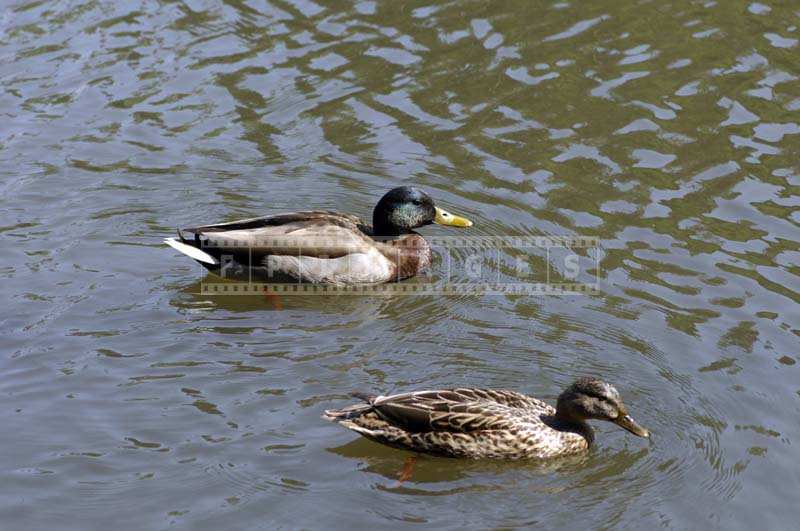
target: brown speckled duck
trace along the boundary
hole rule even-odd
[[[375,284],[396,281],[415,276],[430,264],[432,251],[424,238],[412,230],[432,223],[458,227],[470,227],[472,222],[435,206],[430,196],[422,190],[405,186],[392,189],[381,198],[373,211],[372,226],[353,215],[328,211],[307,211],[287,213],[178,230],[178,238],[165,238],[166,244],[197,261],[212,272],[225,276],[246,276],[253,280],[289,280],[320,284],[341,285]]]
[[[555,408],[540,400],[513,391],[470,388],[422,391],[386,396],[371,396],[353,393],[366,402],[337,410],[325,410],[324,417],[377,442],[418,452],[461,458],[500,458],[505,459],[548,458],[572,454],[587,450],[594,440],[593,430],[586,420],[593,419],[610,421],[640,437],[649,437],[649,432],[629,416],[617,390],[609,384],[596,378],[586,377],[577,380],[560,395]]]

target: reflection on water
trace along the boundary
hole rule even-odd
[[[430,487],[437,483],[447,484],[467,479],[477,474],[490,474],[501,479],[505,474],[517,472],[520,468],[520,464],[507,461],[463,460],[425,455],[418,457],[414,465],[415,471],[412,481],[422,486]],[[389,480],[395,479],[394,485],[398,487],[396,479],[403,463],[403,458],[415,454],[398,450],[388,451],[365,439],[359,438],[338,447],[327,450],[344,457],[357,459],[367,464],[365,470],[380,475]],[[566,475],[578,473],[591,460],[584,454],[564,457],[548,461],[531,460],[523,465],[527,474],[536,474],[547,475],[559,473]]]
[[[791,447],[798,439],[797,339],[800,334],[800,171],[799,8],[791,2],[681,1],[669,4],[458,0],[446,3],[306,0],[119,2],[15,0],[0,7],[0,166],[0,216],[2,321],[0,475],[10,488],[0,499],[0,517],[8,528],[165,527],[248,529],[255,527],[319,528],[364,526],[573,527],[589,520],[606,527],[790,526],[798,481]],[[385,190],[403,183],[425,187],[442,205],[474,220],[471,235],[590,235],[601,240],[600,294],[586,296],[332,297],[218,297],[201,294],[202,270],[158,243],[176,227],[314,207],[367,215]],[[420,458],[413,479],[395,487],[405,453],[362,441],[318,418],[323,409],[342,405],[353,388],[385,392],[460,384],[518,389],[552,401],[574,377],[596,372],[617,386],[631,409],[653,433],[652,443],[635,442],[613,427],[598,426],[598,448],[570,464],[474,463]]]

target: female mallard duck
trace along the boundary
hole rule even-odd
[[[377,442],[419,452],[452,457],[517,459],[524,458],[547,458],[567,455],[586,450],[594,441],[593,430],[585,420],[597,419],[610,421],[640,437],[649,437],[649,432],[629,416],[617,390],[613,386],[595,378],[580,378],[560,395],[555,409],[543,401],[513,391],[469,388],[423,391],[386,396],[371,396],[353,393],[367,403],[352,405],[340,410],[327,410],[323,416]]]
[[[308,211],[288,213],[178,230],[178,238],[166,238],[165,243],[199,262],[209,270],[223,276],[236,276],[248,273],[252,280],[270,280],[281,277],[303,282],[343,285],[383,283],[412,277],[428,266],[431,260],[430,245],[412,229],[433,223],[459,227],[470,227],[472,222],[464,218],[451,214],[436,206],[428,194],[414,187],[399,187],[391,190],[380,199],[373,212],[372,227],[356,216],[328,211]]]

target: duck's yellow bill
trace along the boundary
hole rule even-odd
[[[434,221],[436,224],[459,227],[469,227],[473,225],[471,221],[467,219],[450,213],[438,207],[435,207],[436,215]]]

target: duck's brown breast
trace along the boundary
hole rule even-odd
[[[403,280],[414,276],[425,269],[430,265],[432,255],[430,246],[426,240],[419,234],[410,234],[399,238],[379,243],[378,247],[380,251],[393,265],[395,269],[393,278],[397,280]]]

